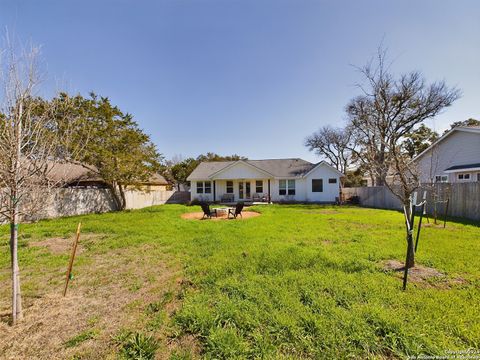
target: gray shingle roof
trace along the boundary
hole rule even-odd
[[[458,165],[450,167],[446,169],[445,170],[445,171],[460,170],[466,170],[476,168],[480,168],[480,163],[474,163],[472,164]]]
[[[50,171],[49,178],[53,181],[61,183],[70,184],[90,182],[103,182],[103,179],[93,171],[89,170],[83,166],[78,164],[68,163],[56,163]],[[159,174],[153,174],[148,181],[145,181],[144,184],[151,185],[167,185],[168,183],[164,177]],[[93,167],[89,167],[93,170],[96,169]]]
[[[243,160],[243,161],[268,173],[275,177],[295,177],[302,176],[314,168],[318,164],[313,164],[302,159],[295,158],[293,159],[277,159],[255,160]],[[236,162],[234,161],[226,161],[222,162],[202,162],[197,166],[187,179],[191,180],[197,180],[208,179],[210,176],[219,171]]]

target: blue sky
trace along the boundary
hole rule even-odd
[[[21,39],[42,45],[42,57],[48,80],[43,84],[46,95],[60,84],[72,92],[87,95],[90,90],[109,98],[123,110],[131,113],[143,129],[150,134],[161,152],[168,158],[174,155],[193,156],[210,151],[222,154],[240,154],[253,159],[266,158],[299,157],[312,161],[319,160],[303,146],[304,138],[323,125],[342,126],[344,121],[344,105],[360,91],[353,85],[361,79],[351,64],[362,65],[371,58],[382,39],[394,60],[393,71],[398,73],[413,70],[421,70],[429,81],[444,80],[462,90],[463,97],[428,125],[442,132],[449,123],[471,117],[480,118],[480,1],[367,1],[235,0],[115,1],[10,1],[0,0],[0,24]]]

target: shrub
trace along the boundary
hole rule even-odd
[[[358,196],[353,196],[348,199],[348,203],[355,205],[359,205],[360,203],[360,197]]]
[[[137,332],[129,335],[126,339],[123,344],[121,350],[121,354],[122,358],[126,359],[145,360],[150,360],[155,358],[155,353],[159,346],[156,340],[150,336],[145,335]]]

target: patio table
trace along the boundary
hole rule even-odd
[[[228,215],[228,211],[233,208],[228,207],[224,207],[222,208],[216,208],[217,214],[219,216],[226,216]]]

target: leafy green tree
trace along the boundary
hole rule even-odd
[[[89,99],[78,95],[71,100],[67,94],[62,94],[51,102],[65,103],[68,99],[72,105],[64,110],[67,111],[82,119],[82,127],[78,128],[77,141],[83,142],[88,139],[87,145],[78,160],[86,168],[103,179],[111,191],[116,204],[119,209],[126,209],[125,190],[127,186],[139,186],[146,181],[153,175],[161,171],[163,157],[158,152],[150,137],[141,130],[130,114],[122,112],[117,106],[112,105],[108,97],[99,97],[91,92]]]
[[[179,187],[181,183],[182,184],[187,185],[188,183],[187,178],[198,165],[198,161],[193,158],[188,158],[176,164],[171,167],[170,172],[173,178]]]
[[[188,158],[171,166],[168,171],[169,175],[173,178],[178,185],[181,184],[188,185],[187,177],[191,174],[196,167],[202,162],[227,161],[247,160],[247,158],[236,154],[227,156],[219,155],[215,153],[209,152],[208,153],[199,155],[197,158]]]
[[[225,161],[247,160],[247,158],[239,155],[234,154],[232,155],[226,156],[222,156],[215,153],[209,152],[208,153],[199,155],[196,159],[197,163],[204,162]]]
[[[347,170],[345,176],[345,178],[343,178],[343,186],[346,187],[359,187],[364,186],[366,185],[366,181],[364,178],[364,172],[362,167],[361,166],[354,170]]]
[[[409,157],[412,158],[418,155],[429,147],[433,142],[437,140],[439,136],[438,133],[429,128],[425,124],[421,124],[418,128],[405,135],[405,140],[403,144],[405,150]]]
[[[469,118],[469,119],[462,121],[457,121],[450,124],[450,129],[446,130],[443,134],[444,134],[456,127],[458,127],[463,126],[461,127],[470,126],[480,126],[480,120],[472,119],[474,118]]]

